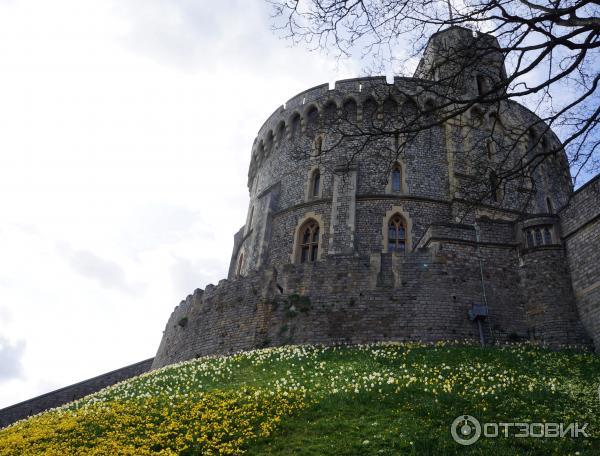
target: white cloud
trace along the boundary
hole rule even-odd
[[[14,344],[12,344],[6,339],[0,336],[0,383],[13,379],[21,377],[23,369],[21,360],[25,349],[25,342],[21,340]]]
[[[129,283],[126,278],[123,269],[115,262],[100,257],[90,251],[82,250],[75,250],[67,244],[61,242],[56,246],[59,252],[68,262],[75,271],[83,276],[96,281],[104,288],[112,288],[132,294],[142,291],[142,284],[137,284]]]
[[[350,61],[338,68],[324,56],[289,46],[270,33],[268,5],[261,1],[198,2],[191,0],[124,0],[101,2],[86,0],[0,2],[0,100],[0,202],[3,212],[0,227],[0,317],[2,333],[21,362],[20,377],[4,382],[0,391],[1,407],[154,355],[171,309],[190,292],[226,277],[235,232],[244,223],[248,201],[246,183],[251,145],[261,124],[280,105],[296,93],[320,83],[355,76],[357,67]]]

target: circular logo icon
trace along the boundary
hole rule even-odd
[[[451,434],[454,440],[458,443],[466,446],[471,445],[478,441],[481,435],[481,425],[477,419],[469,415],[461,415],[454,420],[451,426]]]

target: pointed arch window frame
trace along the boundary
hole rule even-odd
[[[321,174],[319,169],[318,168],[313,171],[311,179],[311,186],[310,190],[312,199],[313,198],[317,198],[320,196],[321,180]]]
[[[316,235],[316,242],[314,242],[311,236],[310,242],[312,245],[307,252],[308,258],[313,258],[309,261],[305,261],[305,263],[312,263],[320,260],[322,256],[325,247],[323,243],[323,234],[325,227],[323,221],[322,216],[313,212],[308,212],[298,222],[294,234],[293,247],[290,260],[291,263],[300,264],[304,264],[302,261],[304,235],[306,229],[310,223],[315,223],[318,228]],[[312,254],[314,251],[314,259]],[[314,235],[314,230],[312,234]]]
[[[407,190],[406,173],[406,166],[402,160],[397,160],[393,165],[389,174],[385,191],[386,194],[405,195],[409,192]],[[399,171],[400,185],[399,190],[395,187],[394,182],[395,177],[393,173]]]
[[[323,174],[321,171],[320,167],[315,165],[309,170],[306,183],[305,192],[305,201],[307,202],[322,198],[323,193]]]
[[[391,217],[388,223],[388,253],[397,252],[402,252],[402,253],[406,251],[406,224],[403,218],[400,214],[396,214]]]
[[[244,251],[242,250],[239,254],[237,260],[235,275],[236,278],[242,277],[242,273],[244,258]]]
[[[404,231],[404,253],[411,252],[412,250],[412,219],[407,211],[401,206],[394,206],[389,210],[387,211],[384,217],[382,225],[382,237],[383,241],[382,246],[382,252],[386,253],[390,252],[390,224],[395,217],[399,217],[403,223]]]

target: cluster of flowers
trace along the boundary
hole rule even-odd
[[[354,346],[288,346],[243,352],[225,357],[209,357],[168,366],[112,386],[87,397],[0,430],[0,455],[55,454],[179,454],[186,451],[205,454],[241,454],[248,442],[259,437],[270,435],[287,416],[331,396],[378,395],[384,400],[404,392],[426,394],[436,401],[451,398],[478,403],[481,412],[506,400],[531,400],[530,416],[513,417],[523,419],[552,418],[550,408],[537,407],[536,398],[545,398],[541,403],[557,401],[563,404],[561,420],[577,417],[581,421],[596,421],[600,413],[600,406],[588,399],[595,396],[598,385],[586,384],[564,373],[596,357],[590,354],[572,353],[566,356],[528,345],[505,346],[492,352],[465,347],[464,341],[430,343],[382,343]],[[526,369],[499,367],[501,356],[516,358]]]
[[[278,395],[262,398],[256,395],[253,389],[248,388],[238,391],[220,391],[200,392],[174,396],[161,396],[131,400],[91,401],[84,406],[51,411],[9,427],[0,432],[0,455],[137,455],[221,454],[226,455],[241,454],[243,446],[250,440],[269,435],[285,416],[304,406],[302,398],[294,395]]]

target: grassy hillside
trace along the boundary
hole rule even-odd
[[[486,349],[454,343],[442,343],[434,346],[410,344],[382,344],[354,347],[332,347],[294,346],[258,350],[226,357],[201,359],[168,367],[124,382],[61,408],[38,415],[0,431],[0,455],[69,454],[261,454],[359,455],[414,454],[600,454],[600,401],[598,395],[600,380],[600,356],[569,351],[553,352],[525,345]],[[469,414],[484,422],[587,422],[588,438],[483,438],[468,448],[455,443],[450,434],[450,427],[456,416]]]

